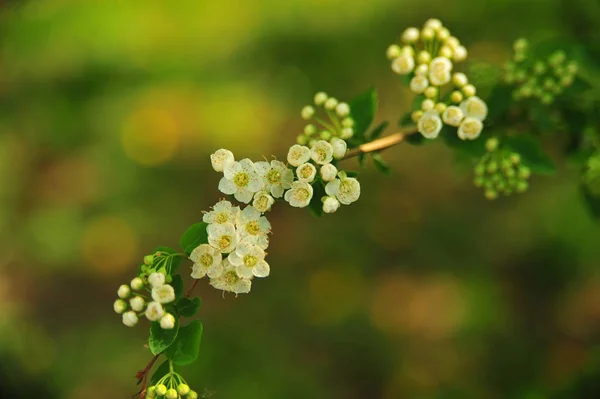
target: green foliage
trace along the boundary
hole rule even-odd
[[[173,329],[161,329],[159,322],[151,322],[149,341],[149,347],[152,354],[156,355],[161,353],[165,350],[174,342],[177,337],[179,328],[179,322],[178,318],[175,318],[175,325]]]
[[[180,240],[180,244],[185,253],[189,255],[193,250],[195,248],[201,244],[208,242],[207,223],[201,222],[190,226],[182,236]]]
[[[600,196],[595,196],[590,192],[589,188],[582,184],[581,189],[581,193],[585,204],[591,216],[597,219],[600,219]]]
[[[152,376],[150,380],[150,385],[153,385],[157,384],[160,379],[164,376],[169,373],[169,360],[165,360],[155,371]]]
[[[164,353],[174,364],[182,366],[190,364],[196,360],[198,356],[203,329],[202,323],[198,320],[194,320],[189,324],[181,327],[175,340]]]
[[[152,264],[156,266],[161,265],[156,268],[161,268],[163,267],[171,274],[175,273],[179,267],[181,263],[181,257],[177,255],[178,253],[177,251],[169,247],[164,246],[160,246],[155,249],[154,253],[160,252],[161,256],[155,256]]]
[[[387,175],[391,174],[391,169],[387,163],[382,157],[381,154],[377,153],[373,153],[372,156],[375,168],[380,172]]]
[[[466,155],[472,158],[479,158],[486,152],[485,145],[485,140],[481,137],[475,140],[461,140],[456,133],[456,129],[445,124],[440,134],[446,145],[461,154]],[[419,134],[418,136],[423,136]]]
[[[322,208],[323,204],[321,200],[326,194],[324,184],[320,179],[312,185],[313,189],[313,195],[309,204],[308,208],[313,215],[313,216],[318,217],[322,216],[323,212]]]
[[[352,117],[354,121],[354,138],[361,139],[365,138],[367,130],[372,123],[378,107],[378,97],[375,89],[372,88],[362,93],[349,102]]]
[[[171,283],[170,283],[174,290],[176,299],[177,300],[181,299],[183,295],[184,289],[184,285],[182,276],[179,274],[175,274],[177,275],[172,275],[172,279]]]
[[[201,300],[198,296],[191,299],[183,297],[179,300],[176,306],[177,313],[181,316],[186,317],[191,317],[195,315],[198,311],[201,305]]]
[[[539,140],[529,135],[519,135],[508,137],[505,141],[505,145],[521,156],[521,160],[523,164],[530,168],[533,173],[550,175],[556,173],[556,166],[550,157],[546,154],[542,148]]]

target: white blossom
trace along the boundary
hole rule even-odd
[[[348,104],[343,102],[341,103],[339,103],[336,107],[336,112],[339,117],[343,118],[349,115],[350,113],[350,108]]]
[[[228,259],[231,264],[236,267],[236,271],[239,276],[243,278],[260,277],[268,277],[270,270],[268,263],[264,260],[265,256],[265,253],[263,249],[246,241],[242,241],[238,246],[234,252],[229,255]]]
[[[220,149],[213,153],[210,157],[212,166],[214,170],[218,172],[222,172],[226,166],[231,164],[235,161],[234,156],[232,152],[226,149]]]
[[[270,192],[273,197],[278,198],[282,197],[284,190],[289,188],[294,178],[293,173],[283,162],[276,160],[272,160],[270,163],[266,162],[258,162],[254,164],[260,176],[263,176],[264,182],[264,189]],[[301,148],[300,152],[304,153],[301,158],[305,157],[307,162],[310,156],[310,150],[306,146],[295,145],[290,148],[290,154],[292,151],[292,147]],[[288,163],[290,160],[290,156],[288,153]]]
[[[136,325],[138,321],[138,317],[134,311],[128,311],[122,314],[122,321],[124,325],[128,327],[132,327]]]
[[[212,207],[212,211],[206,212],[203,216],[203,222],[210,224],[215,223],[219,224],[230,223],[234,223],[238,213],[239,213],[239,207],[231,205],[233,204],[226,200],[221,200]]]
[[[436,111],[426,111],[420,119],[417,125],[419,131],[425,138],[432,139],[436,138],[439,134],[442,128],[442,121],[439,115]]]
[[[410,44],[417,42],[419,39],[420,33],[419,29],[418,29],[414,27],[410,27],[405,30],[402,35],[401,38],[403,42]]]
[[[327,101],[328,97],[326,93],[323,92],[319,92],[315,95],[314,100],[315,104],[317,105],[321,105],[325,103]]]
[[[348,177],[342,172],[340,172],[337,179],[330,182],[325,186],[325,190],[328,196],[336,197],[341,204],[348,205],[358,200],[360,193],[360,184],[357,179]]]
[[[208,243],[222,253],[229,253],[233,251],[238,242],[238,235],[234,223],[225,223],[223,224],[211,224],[207,227],[208,237]]]
[[[233,194],[236,200],[245,203],[250,202],[254,193],[260,190],[263,184],[262,180],[258,174],[254,165],[253,162],[248,159],[243,159],[241,161],[226,165],[224,169],[224,176],[219,183],[219,190],[226,194]]]
[[[175,319],[173,315],[169,313],[165,313],[160,319],[160,327],[163,329],[173,329],[175,326]]]
[[[288,152],[287,159],[288,163],[293,166],[297,167],[303,163],[307,162],[310,158],[311,153],[310,148],[296,144],[291,146]]]
[[[312,147],[310,151],[310,155],[312,160],[318,164],[323,164],[330,163],[333,158],[333,149],[332,145],[328,142],[324,140],[318,140]]]
[[[337,198],[331,196],[327,196],[323,201],[323,211],[328,214],[336,212],[339,207],[340,207],[340,203]]]
[[[458,137],[463,140],[468,140],[466,139],[472,140],[476,139],[480,134],[483,128],[483,124],[481,120],[472,117],[468,117],[463,120],[458,129]]]
[[[194,264],[192,268],[191,278],[199,279],[207,275],[210,277],[218,277],[222,272],[221,262],[222,260],[222,254],[215,248],[207,244],[202,244],[192,250],[189,258]]]
[[[265,191],[260,191],[255,194],[252,205],[255,209],[262,213],[264,213],[270,210],[275,201],[273,197],[269,193]]]
[[[465,115],[465,116],[474,118],[483,121],[486,119],[488,112],[488,108],[486,104],[483,100],[476,96],[472,96],[463,101],[460,105],[460,107]]]
[[[296,207],[304,207],[308,206],[313,195],[313,189],[310,184],[297,181],[295,181],[292,185],[290,189],[285,193],[284,198],[291,206]]]
[[[296,169],[296,174],[298,178],[298,181],[305,182],[309,183],[313,181],[316,175],[316,169],[314,165],[310,163],[305,163],[301,165]]]
[[[117,299],[114,303],[113,307],[115,312],[118,314],[121,314],[125,312],[127,308],[127,304],[124,300],[120,299]]]
[[[456,106],[448,106],[442,115],[443,122],[448,125],[458,127],[463,119],[464,115],[462,109]]]
[[[338,171],[336,167],[332,164],[326,164],[320,167],[320,175],[323,180],[323,181],[328,182],[333,180],[336,178]]]
[[[139,277],[135,277],[130,283],[131,288],[136,291],[139,291],[143,289],[144,285],[144,284],[143,280]]]
[[[152,302],[148,303],[145,313],[146,318],[151,321],[157,321],[164,316],[164,309],[161,303],[152,301],[154,302]]]
[[[423,93],[425,89],[429,86],[429,81],[426,76],[421,75],[417,75],[412,78],[410,82],[409,87],[411,91],[418,94]]]
[[[415,64],[415,60],[410,54],[404,53],[392,61],[392,69],[395,73],[403,75],[407,74],[413,71]]]
[[[165,284],[165,275],[162,273],[154,272],[149,275],[148,280],[149,284],[153,287],[159,287]]]
[[[219,278],[211,279],[210,283],[214,288],[238,294],[251,292],[251,283],[250,279],[240,277],[236,271],[236,267],[230,263],[229,259],[223,259],[224,274]]]
[[[144,299],[140,296],[136,296],[130,299],[130,305],[133,311],[140,312],[144,309],[145,303]]]
[[[154,301],[164,304],[172,302],[175,300],[175,294],[174,289],[170,284],[165,284],[158,287],[154,287],[152,290],[152,297]]]
[[[302,119],[308,120],[309,119],[314,115],[315,111],[315,109],[311,106],[308,105],[302,108],[301,115]]]
[[[336,159],[341,159],[345,156],[347,149],[347,142],[342,139],[335,137],[331,139],[330,143],[333,149],[333,157]]]
[[[431,61],[429,69],[429,79],[431,83],[437,86],[441,86],[447,84],[451,79],[451,75],[452,65],[451,61],[446,58],[442,57],[437,57]]]
[[[260,246],[264,249],[268,246],[268,241],[267,234],[270,232],[271,226],[267,218],[261,215],[259,211],[251,206],[247,206],[240,214],[236,223],[237,228],[240,235],[240,239],[244,239],[246,240],[251,239],[253,243]]]
[[[124,299],[128,298],[131,293],[131,290],[129,286],[125,284],[124,284],[120,286],[117,292],[119,298]]]

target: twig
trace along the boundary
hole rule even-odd
[[[157,360],[160,355],[161,354],[157,354],[151,359],[144,369],[135,374],[138,380],[137,384],[139,385],[142,384],[142,388],[141,391],[133,395],[132,397],[138,396],[143,399],[146,395],[147,383],[147,377],[149,372]]]
[[[189,289],[186,294],[186,296],[188,299],[191,295],[199,280],[195,279],[192,285]]]
[[[409,135],[417,132],[416,127],[410,127],[404,131],[395,133],[375,140],[361,145],[358,147],[350,151],[345,155],[343,159],[351,158],[359,155],[365,153],[375,152],[384,150],[400,143]]]

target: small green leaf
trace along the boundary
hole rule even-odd
[[[370,139],[373,140],[374,140],[380,137],[389,124],[389,122],[385,121],[383,122],[382,122],[375,128],[373,130],[370,135]]]
[[[411,81],[414,76],[414,73],[410,73],[405,75],[404,76],[403,74],[401,78],[404,85],[408,87],[409,86]]]
[[[416,96],[415,97],[412,104],[412,111],[422,110],[422,105],[423,101],[427,98],[422,94],[420,94]]]
[[[532,172],[539,174],[552,174],[556,172],[556,166],[550,157],[544,152],[538,139],[528,135],[509,136],[505,141],[505,144],[513,151],[519,154],[524,165],[530,168]]]
[[[372,88],[362,93],[348,103],[351,110],[351,116],[354,121],[354,136],[360,138],[364,138],[367,130],[372,123],[378,107],[378,99],[377,92]]]
[[[377,153],[373,153],[372,156],[374,163],[376,169],[380,172],[387,175],[391,174],[391,169],[387,163],[382,157],[381,154]]]
[[[170,272],[172,274],[176,272],[180,265],[182,257],[180,256],[170,256],[167,261],[166,267]],[[160,246],[155,249],[154,253],[159,252],[163,255],[168,254],[175,254],[179,252],[169,247],[164,246]],[[157,261],[155,257],[155,262]]]
[[[407,112],[409,113],[404,114],[398,122],[398,127],[407,127],[413,125],[414,125],[414,123],[412,119],[412,112]]]
[[[161,378],[169,373],[169,361],[167,360],[161,364],[156,370],[153,374],[151,378],[151,385],[156,385]]]
[[[201,299],[198,297],[191,298],[193,299],[187,298],[181,298],[176,306],[177,312],[180,316],[187,317],[191,317],[195,315],[198,311],[200,307],[201,303]]]
[[[426,143],[429,141],[433,141],[427,139],[421,134],[417,132],[417,133],[410,134],[405,137],[405,141],[410,144],[413,145],[421,145]]]
[[[345,172],[347,176],[347,177],[351,177],[355,178],[359,176],[359,172],[357,171],[345,171]]]
[[[360,168],[364,168],[365,166],[366,160],[367,158],[365,153],[360,153],[358,156],[358,161]]]
[[[174,288],[176,299],[177,300],[179,300],[183,295],[184,288],[184,284],[182,276],[179,274],[175,274],[177,275],[172,275],[172,280],[170,284]]]
[[[309,204],[308,207],[313,216],[318,217],[322,216],[323,212],[322,208],[323,204],[321,198],[326,195],[323,183],[324,182],[318,181],[313,184],[313,195]]]
[[[159,322],[151,322],[149,341],[149,347],[152,353],[152,354],[156,355],[162,352],[168,348],[176,339],[178,334],[179,324],[178,318],[175,318],[175,327],[172,329],[161,329]]]
[[[201,244],[208,242],[207,223],[201,222],[190,226],[182,236],[180,242],[181,246],[185,253],[189,255],[192,251],[194,249]]]
[[[165,355],[177,365],[182,366],[193,363],[198,357],[201,340],[203,329],[202,323],[198,320],[194,320],[189,324],[180,328],[177,338],[173,344],[165,351]]]

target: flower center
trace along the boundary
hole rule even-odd
[[[266,176],[267,180],[270,184],[275,184],[279,182],[281,178],[281,173],[278,171],[274,169],[271,169],[267,174]]]
[[[307,179],[311,176],[312,172],[311,168],[307,166],[300,170],[300,174],[302,178]]]
[[[230,246],[232,242],[232,237],[230,236],[221,236],[218,242],[218,244],[219,248],[224,249]]]
[[[262,209],[266,209],[268,206],[268,199],[266,196],[262,196],[258,198],[257,203],[257,208]]]
[[[478,125],[477,123],[473,121],[469,121],[463,126],[463,130],[465,134],[470,135],[474,135],[478,133]]]
[[[307,189],[303,188],[299,188],[297,189],[296,189],[294,194],[294,198],[299,201],[304,201],[308,199],[310,195],[309,191]]]
[[[238,187],[244,187],[247,185],[249,181],[249,177],[247,173],[241,172],[239,173],[237,173],[234,178],[233,181]]]
[[[340,185],[339,187],[339,191],[343,194],[349,194],[352,190],[351,184],[349,181],[345,180],[343,180]]]
[[[248,254],[244,256],[243,261],[245,266],[249,268],[255,267],[254,266],[258,263],[257,258],[251,255]]]
[[[429,131],[433,131],[437,128],[437,124],[436,121],[429,119],[428,119],[423,122],[423,126],[424,130]]]
[[[200,263],[206,267],[210,267],[211,266],[213,262],[213,258],[210,254],[206,253],[200,257]]]
[[[229,218],[227,214],[223,212],[218,214],[217,215],[215,219],[216,223],[222,224],[227,222]]]
[[[239,278],[235,271],[230,271],[226,273],[225,272],[224,279],[228,284],[232,284],[236,283],[239,279]]]
[[[252,221],[246,224],[246,230],[248,234],[252,235],[256,235],[260,232],[260,228],[257,221]]]
[[[318,148],[315,150],[318,157],[318,158],[322,160],[326,159],[327,156],[326,151],[324,148]]]

